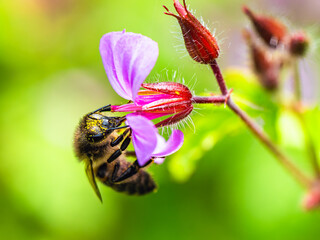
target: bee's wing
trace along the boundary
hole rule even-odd
[[[96,194],[102,203],[102,199],[101,194],[98,188],[95,178],[92,165],[92,161],[89,157],[86,161],[86,165],[85,170],[89,181]]]

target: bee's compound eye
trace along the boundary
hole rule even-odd
[[[100,128],[101,127],[95,126],[91,126],[91,127],[87,129],[87,131],[86,136],[89,141],[96,142],[101,141],[104,137],[104,135]]]
[[[109,120],[107,119],[103,119],[102,124],[103,127],[109,127]]]
[[[87,135],[87,139],[92,142],[98,142],[104,139],[104,136],[101,132],[100,134],[92,135]]]
[[[90,135],[95,135],[100,133],[101,131],[100,127],[96,126],[90,126],[88,127],[87,128],[87,134]]]

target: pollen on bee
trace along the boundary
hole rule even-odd
[[[95,125],[99,124],[99,121],[101,124],[101,121],[95,120],[90,120],[92,121],[87,121],[86,127],[84,127],[88,130],[94,126],[97,126]]]

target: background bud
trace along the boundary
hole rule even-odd
[[[243,8],[243,12],[248,16],[252,23],[256,31],[268,46],[275,48],[279,45],[279,43],[283,42],[285,38],[287,35],[287,30],[286,26],[279,21],[271,17],[270,17],[254,14],[248,7],[244,6]]]
[[[310,190],[304,198],[303,201],[303,207],[307,210],[311,210],[316,208],[319,207],[320,203],[320,189],[316,186],[310,189]]]
[[[289,37],[288,45],[289,51],[292,55],[293,55],[301,57],[305,55],[308,49],[309,45],[309,40],[305,33],[303,32],[298,32],[293,34]]]
[[[269,51],[252,39],[250,32],[248,30],[244,30],[243,35],[247,42],[250,50],[251,60],[252,58],[253,69],[257,76],[262,86],[266,89],[271,91],[277,89],[279,82],[279,76],[282,65],[280,59],[276,57],[273,53]]]

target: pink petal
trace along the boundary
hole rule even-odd
[[[141,85],[151,71],[155,64],[158,56],[158,44],[149,38],[139,34],[120,32],[112,32],[103,36],[100,42],[100,51],[105,69],[110,82],[115,91],[124,98],[130,100],[135,100],[136,97]]]
[[[142,166],[148,162],[150,160],[155,149],[157,144],[157,130],[151,121],[141,116],[133,114],[128,114],[126,117],[127,120],[127,124],[131,127],[132,131],[132,140],[135,151],[139,165]]]
[[[112,105],[111,107],[112,111],[117,112],[127,112],[140,111],[142,110],[142,106],[138,106],[133,103],[128,103],[130,104],[118,105]]]
[[[154,95],[138,95],[135,100],[135,103],[138,105],[145,105],[150,103],[156,101],[163,99],[177,98],[176,97],[178,96],[175,96],[167,94],[158,94]]]
[[[168,113],[158,113],[142,112],[133,112],[135,113],[130,113],[130,116],[142,116],[148,119],[148,120],[152,120],[158,118],[168,115]]]
[[[158,164],[162,164],[164,162],[165,158],[166,157],[156,157],[152,160],[154,160],[154,163]]]
[[[107,34],[106,34],[101,38],[100,43],[100,47],[99,47],[104,67],[110,83],[115,91],[122,97],[129,100],[131,99],[131,91],[127,87],[122,76],[118,76],[119,74],[116,68],[115,67],[114,58],[115,46],[119,39],[126,33],[122,32],[112,32]]]
[[[157,157],[162,157],[170,155],[179,150],[183,144],[184,138],[184,137],[183,133],[179,130],[173,130],[172,134],[167,142],[165,142],[164,138],[158,134],[157,135],[157,145],[153,153],[152,152],[152,156]]]

